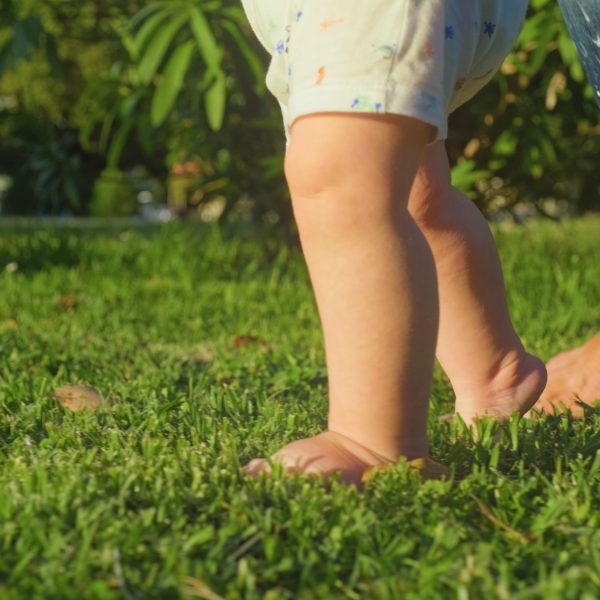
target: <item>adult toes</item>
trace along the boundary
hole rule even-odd
[[[267,460],[261,458],[257,458],[252,460],[242,468],[245,475],[253,477],[257,475],[261,472],[271,473],[272,469]]]

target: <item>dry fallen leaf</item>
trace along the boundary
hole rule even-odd
[[[250,345],[248,344],[256,343],[260,341],[260,337],[253,335],[236,335],[233,339],[234,346],[237,348],[241,348]]]
[[[8,329],[12,329],[13,330],[18,328],[18,324],[16,320],[12,319],[9,319],[4,322],[4,326]]]
[[[162,278],[156,275],[146,279],[146,284],[150,287],[156,287],[160,286],[163,282]]]
[[[59,309],[66,311],[73,310],[79,305],[80,301],[77,296],[68,294],[69,295],[64,295],[60,297],[57,304]]]
[[[100,392],[92,386],[84,385],[65,385],[55,390],[55,398],[61,405],[73,411],[80,411],[85,410],[96,411],[100,406],[102,402],[102,396]]]

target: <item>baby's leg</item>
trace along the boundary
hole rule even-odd
[[[329,409],[328,432],[289,444],[273,455],[291,470],[307,473],[341,471],[343,481],[357,482],[368,467],[397,460],[401,456],[411,458],[428,456],[426,424],[438,323],[438,306],[435,269],[430,249],[407,209],[408,197],[423,148],[433,128],[419,121],[402,116],[320,113],[298,119],[293,126],[285,166],[296,219],[323,326],[329,381]],[[246,467],[251,475],[269,467],[264,460],[256,459]]]
[[[544,388],[546,375],[542,361],[526,352],[512,326],[506,302],[502,272],[494,241],[483,217],[473,204],[451,185],[448,161],[443,141],[427,147],[416,176],[409,203],[409,210],[426,237],[434,255],[440,296],[440,327],[437,349],[437,357],[452,383],[456,396],[456,410],[466,422],[471,423],[475,417],[485,414],[504,417],[515,411],[524,414],[535,402]]]

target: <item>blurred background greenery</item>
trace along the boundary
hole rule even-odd
[[[205,220],[241,219],[293,228],[282,172],[284,143],[279,107],[263,86],[267,57],[251,33],[238,0],[128,0],[4,0],[0,6],[0,198],[2,214],[111,216],[181,214]],[[555,218],[599,209],[600,169],[596,166],[600,150],[598,111],[555,0],[532,0],[528,18],[516,47],[492,83],[451,117],[448,150],[454,166],[453,179],[488,216],[522,218],[541,213]],[[166,204],[166,212],[155,211]]]

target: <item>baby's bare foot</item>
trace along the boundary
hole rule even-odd
[[[517,412],[523,416],[535,403],[544,389],[547,377],[545,366],[540,359],[523,351],[515,351],[506,355],[497,368],[487,379],[477,382],[470,382],[469,387],[463,385],[463,389],[457,390],[456,411],[467,424],[472,424],[478,417],[491,416],[500,419],[504,419]]]
[[[548,375],[548,385],[533,409],[552,414],[556,411],[570,410],[574,416],[579,417],[583,416],[583,407],[581,403],[590,405],[600,399],[600,332],[583,346],[558,354],[547,363]]]
[[[395,460],[391,457],[385,457],[339,433],[328,431],[312,437],[295,441],[283,447],[271,457],[273,461],[282,463],[287,473],[312,474],[321,474],[327,477],[336,472],[340,472],[340,480],[345,483],[350,483],[360,486],[363,474],[374,466],[394,464]],[[271,467],[266,459],[253,459],[244,469],[246,475],[255,476],[261,472],[271,472]]]

